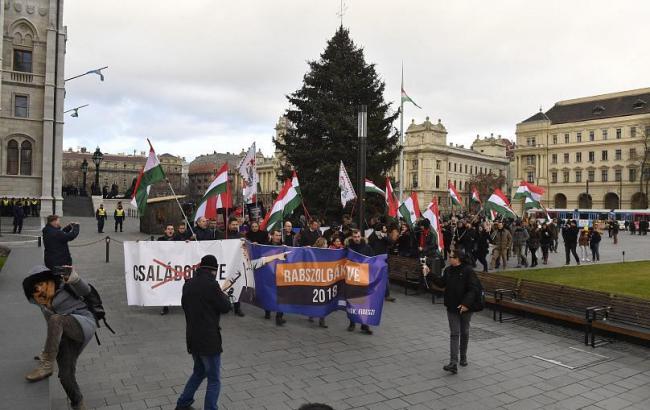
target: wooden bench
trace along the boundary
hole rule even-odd
[[[414,289],[413,295],[417,295],[425,287],[422,274],[422,267],[418,258],[406,257],[394,255],[388,255],[389,279],[395,282],[403,284],[404,288],[404,294],[408,295],[409,288]],[[435,303],[435,294],[443,292],[445,290],[434,285],[429,285],[428,289],[426,289],[432,293],[432,302]]]
[[[609,308],[605,317],[597,317],[592,321],[591,325],[593,329],[614,333],[629,337],[646,341],[650,341],[650,301],[642,299],[624,296],[611,295],[606,306]]]

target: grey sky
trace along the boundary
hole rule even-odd
[[[66,117],[64,147],[96,146],[110,153],[146,150],[145,137],[150,137],[158,153],[171,152],[191,158],[212,150],[238,152],[255,141],[267,156],[272,152],[273,125],[288,106],[284,96],[300,87],[309,60],[317,58],[339,25],[339,0],[188,0],[67,0],[64,19],[68,29],[66,77],[105,65],[110,66],[103,84],[90,75],[67,83],[66,109],[88,103],[77,118]],[[476,134],[514,136],[515,124],[558,100],[649,86],[650,55],[647,51],[649,1],[428,1],[348,0],[344,21],[357,45],[364,46],[367,62],[377,63],[377,70],[387,84],[385,99],[399,103],[400,63],[404,61],[406,91],[423,109],[407,106],[405,121],[441,118],[449,133],[448,140],[469,145]]]

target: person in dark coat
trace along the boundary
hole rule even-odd
[[[187,351],[191,354],[194,363],[193,372],[187,382],[183,391],[177,401],[177,409],[189,409],[194,401],[194,396],[203,379],[207,378],[207,385],[203,408],[212,410],[216,410],[221,385],[220,380],[220,367],[222,350],[222,341],[220,323],[220,315],[229,312],[230,304],[227,295],[222,291],[216,279],[219,268],[218,260],[212,255],[206,255],[201,260],[200,266],[191,279],[187,280],[183,287],[181,303],[185,314],[186,322],[186,339]]]
[[[601,240],[601,235],[598,230],[591,227],[590,230],[589,243],[592,255],[592,261],[595,262],[600,260],[599,247]]]
[[[470,263],[470,259],[465,253],[463,248],[456,247],[451,249],[448,260],[450,265],[444,269],[440,278],[432,274],[432,265],[423,265],[423,274],[426,280],[433,282],[437,286],[445,289],[444,294],[444,303],[447,309],[447,315],[450,328],[450,364],[443,366],[444,370],[455,374],[458,370],[456,365],[467,366],[467,351],[469,339],[469,331],[472,312],[470,311],[470,307],[475,299],[479,281]]]
[[[483,225],[479,225],[476,241],[475,259],[479,261],[483,266],[483,272],[488,272],[488,263],[486,257],[489,252],[490,239],[490,235],[487,231]]]
[[[544,224],[540,232],[540,244],[542,251],[543,263],[544,265],[548,264],[549,249],[550,251],[553,246],[553,241],[554,241],[552,233],[549,228],[549,224]]]
[[[330,227],[326,230],[323,232],[323,236],[327,241],[329,246],[332,242],[332,236],[336,234],[340,234],[340,224],[337,222],[331,222]]]
[[[175,241],[174,226],[173,224],[169,223],[165,226],[165,229],[162,236],[158,237],[156,241]]]
[[[47,223],[42,231],[43,236],[44,254],[44,260],[45,266],[54,271],[56,266],[68,266],[73,265],[68,243],[76,238],[79,234],[79,224],[75,222],[70,223],[61,229],[60,217],[57,215],[50,215],[47,219]]]
[[[576,251],[579,231],[575,222],[576,221],[572,220],[563,226],[562,231],[562,235],[564,243],[566,260],[565,264],[568,265],[570,264],[570,254],[574,254],[573,255],[576,261],[577,265],[580,265],[580,261]]]
[[[300,241],[299,246],[313,246],[317,239],[322,236],[319,226],[319,222],[313,218],[309,223],[309,228],[301,230]]]
[[[181,221],[177,226],[177,228],[174,235],[174,241],[188,241],[192,239],[192,235],[191,231],[188,230],[185,221]]]
[[[347,248],[365,256],[374,256],[372,248],[367,244],[366,240],[362,237],[361,232],[357,229],[352,229],[352,236],[344,241]],[[368,325],[362,323],[361,328],[361,332],[369,335],[373,334]],[[354,331],[355,327],[355,324],[350,317],[349,325],[347,329],[349,331]]]
[[[269,233],[265,230],[261,230],[258,221],[253,221],[250,225],[250,230],[246,234],[246,239],[251,242],[256,244],[265,245],[269,243]]]
[[[294,241],[295,234],[292,229],[293,227],[291,221],[285,221],[282,233],[283,240],[283,244],[287,246],[295,246]]]
[[[197,221],[194,230],[195,238],[197,241],[214,240],[216,239],[215,234],[217,233],[213,230],[209,229],[209,225],[208,220],[204,217],[200,217]]]
[[[16,233],[20,234],[22,232],[24,217],[25,219],[25,212],[23,207],[20,202],[16,202],[12,208],[13,222],[13,233],[16,234]]]
[[[534,267],[538,265],[537,250],[540,246],[541,234],[537,224],[533,223],[530,228],[529,233],[529,237],[527,241],[527,244],[531,254],[531,263],[530,268]]]
[[[105,222],[107,218],[107,214],[106,210],[103,205],[104,204],[100,204],[98,209],[96,211],[95,215],[97,222],[98,233],[103,233],[103,230]]]
[[[399,252],[399,256],[409,257],[413,257],[417,256],[414,247],[414,243],[415,241],[414,236],[408,224],[402,222],[400,229],[400,235],[398,240]]]
[[[387,250],[389,245],[389,241],[387,237],[387,231],[386,224],[378,223],[374,226],[373,231],[368,238],[368,243],[372,250],[374,255],[387,254]]]

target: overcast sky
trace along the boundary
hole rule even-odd
[[[287,107],[285,95],[299,88],[309,60],[317,59],[338,26],[340,0],[173,0],[67,0],[64,19],[68,29],[66,78],[108,64],[105,83],[90,75],[67,83],[66,110],[87,103],[77,119],[66,116],[64,147],[99,146],[107,153],[145,151],[148,136],[159,154],[169,152],[191,158],[206,152],[239,152],[255,140],[266,156],[273,152],[274,124]],[[650,86],[648,49],[650,1],[513,1],[347,0],[343,21],[357,45],[364,47],[367,62],[377,63],[377,70],[386,83],[385,100],[399,102],[400,64],[404,62],[406,91],[423,109],[406,106],[404,122],[441,119],[448,131],[448,142],[470,144],[476,134],[514,137],[516,123],[559,100]]]

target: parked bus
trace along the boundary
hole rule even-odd
[[[614,209],[610,210],[604,209],[560,209],[548,208],[547,211],[550,217],[554,219],[563,220],[572,219],[577,221],[579,227],[587,226],[592,227],[597,222],[603,222],[613,220],[617,221],[622,230],[625,226],[625,221],[632,223],[638,228],[638,222],[645,219],[650,221],[650,209],[640,210],[642,209]],[[529,210],[528,214],[539,219],[545,219],[545,214],[543,210]]]

